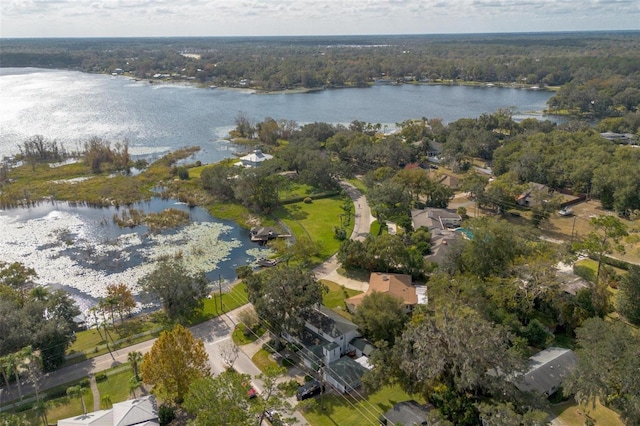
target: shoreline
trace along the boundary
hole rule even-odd
[[[243,87],[221,86],[182,79],[161,79],[147,78],[143,79],[125,74],[112,76],[115,77],[124,77],[136,82],[149,82],[147,84],[187,86],[203,89],[216,90],[226,90],[242,92],[261,95],[277,95],[300,94],[320,92],[327,90],[336,90],[360,88],[368,88],[378,86],[427,85],[436,86],[460,86],[484,88],[500,88],[526,90],[549,92],[556,93],[560,87],[530,85],[519,83],[489,82],[446,80],[420,81],[390,82],[381,84],[374,82],[369,83],[364,86],[339,86],[329,87],[325,86],[308,88],[304,87],[282,89],[278,90],[272,90],[256,87]],[[99,73],[97,74],[110,75],[105,73]]]

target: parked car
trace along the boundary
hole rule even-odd
[[[282,421],[281,416],[281,415],[278,411],[274,410],[269,410],[265,411],[265,413],[266,418],[272,426],[288,426],[288,424]]]
[[[324,385],[317,380],[313,380],[300,387],[299,388],[296,395],[297,400],[299,401],[311,398],[323,392],[324,392]]]

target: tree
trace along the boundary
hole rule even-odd
[[[278,386],[277,379],[285,374],[288,371],[283,367],[272,366],[267,368],[258,377],[263,383],[262,391],[253,407],[253,411],[257,413],[259,419],[258,424],[262,424],[267,411],[278,411],[281,421],[295,421],[295,419],[286,419],[282,417],[282,413],[290,414],[292,409],[286,397]]]
[[[0,284],[5,285],[20,291],[24,291],[27,287],[32,286],[34,281],[37,277],[37,273],[34,269],[24,266],[22,263],[18,262],[9,263],[0,261]]]
[[[110,284],[106,286],[107,294],[107,300],[113,301],[115,309],[118,313],[121,323],[124,321],[124,315],[131,315],[132,310],[136,307],[136,302],[131,291],[126,284],[122,283]]]
[[[462,260],[465,270],[477,276],[484,277],[494,274],[504,274],[514,259],[523,252],[522,231],[514,232],[513,226],[507,222],[485,217],[471,219],[468,227],[473,234],[473,238],[465,244],[462,256]]]
[[[238,136],[242,138],[253,139],[256,130],[255,127],[245,112],[239,112],[236,117],[235,120],[236,127],[235,130],[237,132]]]
[[[517,357],[509,350],[510,336],[503,327],[494,325],[474,313],[450,312],[446,307],[440,315],[429,317],[420,313],[408,324],[401,338],[397,339],[393,349],[384,344],[372,359],[374,370],[364,375],[365,386],[372,390],[391,381],[399,382],[409,393],[421,392],[429,399],[441,401],[436,404],[447,418],[457,424],[477,424],[477,411],[470,406],[477,395],[491,395],[498,400],[512,400],[517,398],[517,393],[504,386],[505,380],[524,370],[524,360]]]
[[[322,296],[326,288],[316,280],[312,272],[296,267],[277,267],[258,274],[253,274],[245,280],[247,287],[249,301],[254,305],[257,315],[268,324],[270,331],[274,334],[274,338],[279,339],[281,333],[285,331],[292,334],[296,334],[304,329],[304,320],[314,307],[322,303]]]
[[[227,342],[220,346],[220,356],[228,369],[232,369],[234,364],[239,356],[239,347],[232,342]]]
[[[139,280],[139,285],[149,294],[162,300],[163,308],[168,317],[172,319],[183,320],[187,318],[197,309],[202,307],[203,301],[207,294],[208,281],[203,273],[192,274],[188,273],[183,263],[178,260],[164,260],[159,262],[153,270]]]
[[[187,412],[195,416],[194,424],[200,426],[218,425],[223,426],[239,426],[255,424],[255,419],[251,414],[249,401],[247,397],[247,393],[250,387],[250,376],[238,373],[232,370],[228,370],[215,377],[199,378],[192,383],[184,399],[183,405]]]
[[[398,221],[409,216],[410,210],[411,197],[402,184],[390,180],[375,186],[367,192],[367,198],[371,206],[371,210],[379,222],[389,220],[394,221]]]
[[[631,265],[627,274],[623,276],[618,288],[619,290],[617,297],[617,306],[618,310],[626,319],[635,324],[640,324],[640,267],[635,265]]]
[[[589,318],[576,331],[578,349],[576,351],[578,362],[575,370],[564,382],[563,386],[567,391],[575,394],[575,399],[580,403],[595,403],[596,399],[607,402],[620,411],[623,418],[631,425],[640,425],[640,377],[632,372],[640,371],[640,340],[627,325],[620,321],[605,321],[600,318]]]
[[[597,315],[602,316],[608,313],[611,309],[609,301],[610,294],[607,289],[607,283],[602,281],[603,271],[602,265],[606,255],[615,251],[620,252],[624,252],[624,247],[620,242],[623,236],[628,235],[626,225],[620,221],[617,217],[609,215],[600,215],[594,218],[591,218],[590,223],[594,227],[594,231],[590,232],[583,241],[577,244],[577,247],[587,252],[589,256],[596,259],[598,263],[596,274],[595,281],[590,287],[592,302],[594,308]]]
[[[129,363],[130,363],[134,373],[135,378],[139,380],[140,379],[139,372],[139,365],[142,360],[143,356],[141,352],[137,351],[131,351],[130,353],[129,351],[127,358]]]
[[[190,384],[200,378],[208,377],[210,373],[209,360],[201,339],[196,340],[189,330],[177,324],[171,331],[163,331],[152,347],[150,351],[143,356],[141,367],[142,378],[145,383],[155,386],[155,391],[163,397],[177,402],[181,402],[189,389]]]
[[[362,302],[358,307],[353,319],[354,323],[357,325],[364,336],[375,342],[386,341],[392,346],[396,338],[400,336],[408,317],[404,310],[402,299],[386,293],[374,292],[363,298]]]
[[[86,393],[87,389],[82,387],[81,385],[77,385],[75,386],[71,386],[66,389],[66,393],[68,397],[74,398],[78,397],[81,401],[82,408],[83,412],[83,414],[87,414],[86,406],[84,400],[84,393]]]

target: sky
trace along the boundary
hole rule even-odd
[[[113,37],[196,36],[243,36],[413,34],[488,33],[602,30],[640,30],[640,0],[0,0],[0,38],[23,37]]]

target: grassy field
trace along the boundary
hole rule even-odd
[[[279,209],[275,213],[276,217],[283,221],[285,224],[298,238],[308,236],[315,242],[319,250],[319,254],[313,261],[320,263],[337,251],[341,242],[334,238],[334,227],[340,225],[340,215],[345,213],[340,207],[344,204],[344,200],[338,196],[316,200],[311,203],[307,204],[303,202],[286,205]],[[347,235],[351,235],[354,220],[352,218],[346,227]]]
[[[425,403],[424,399],[417,395],[411,396],[406,393],[398,386],[386,387],[379,391],[370,395],[364,397],[340,396],[333,394],[324,395],[322,403],[318,398],[319,407],[315,410],[304,413],[304,416],[309,423],[314,426],[360,426],[366,424],[378,424],[378,417],[399,402],[414,399],[420,403]]]
[[[351,320],[351,314],[346,310],[344,300],[361,293],[360,291],[347,289],[334,282],[326,280],[320,280],[327,287],[329,291],[323,295],[323,305],[333,310],[339,314]]]
[[[599,426],[621,426],[624,424],[620,419],[619,415],[612,410],[597,403],[595,408],[590,405],[586,406],[578,405],[574,400],[552,405],[552,411],[565,425],[584,425],[588,415]]]

